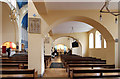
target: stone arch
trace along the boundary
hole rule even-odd
[[[82,56],[83,50],[82,49],[82,45],[80,41],[72,36],[60,36],[53,39],[53,42],[55,42],[55,40],[56,40],[63,37],[68,37],[73,39],[77,41],[79,45],[79,49],[80,49],[79,53],[76,53]],[[63,44],[66,46],[68,45]]]
[[[22,20],[24,17],[28,12],[28,4],[27,4],[21,8],[20,11],[22,14],[20,16],[20,22],[21,24]]]
[[[77,21],[86,23],[92,26],[100,32],[107,41],[114,41],[114,39],[110,33],[103,25],[96,21],[88,17],[82,16],[72,16],[74,17],[69,17],[58,20],[50,25],[51,28],[48,32],[54,27],[62,23],[69,21]]]
[[[79,40],[71,36],[61,36],[56,38],[55,38],[53,42],[58,39],[62,37],[67,37],[72,38],[78,42],[80,44],[78,45],[82,47],[82,45]]]

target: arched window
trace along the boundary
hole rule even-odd
[[[107,48],[107,44],[105,38],[104,41],[104,48]]]
[[[89,38],[89,48],[94,48],[94,42],[93,33],[90,33]]]
[[[98,31],[96,31],[95,36],[95,48],[101,48],[101,33]]]
[[[16,49],[16,44],[12,42],[5,42],[5,44],[4,42],[2,46],[6,46],[6,48],[10,48],[9,47],[13,49]]]

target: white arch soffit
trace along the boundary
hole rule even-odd
[[[0,0],[2,2],[4,2],[8,4],[11,9],[11,6],[9,2],[7,1],[9,0]]]
[[[61,36],[56,38],[52,41],[54,42],[58,39],[62,38],[63,37],[67,37],[77,40],[77,41],[81,47],[82,47],[82,46],[81,42],[77,39],[71,36]]]
[[[20,17],[20,21],[19,21],[21,25],[21,23],[23,18],[28,12],[28,4],[24,5],[19,11],[19,13],[21,13],[19,17]]]
[[[94,27],[94,28],[97,29],[104,36],[102,33],[99,29],[95,28],[96,26],[95,25],[92,25],[92,23],[86,21],[90,20],[96,24],[99,24],[99,26],[100,26],[104,28],[104,30],[106,30],[107,34],[111,37],[111,39],[109,39],[111,41],[111,40],[114,41],[114,39],[110,32],[102,24],[95,20],[85,16],[71,16],[71,17],[65,17],[66,18],[59,19],[53,23],[54,23],[50,24],[50,26],[51,27],[50,29],[48,32],[52,29],[58,25],[62,23],[67,22],[67,21],[73,21],[74,20],[74,21],[78,21],[81,20],[80,22],[84,22],[84,23],[88,24]],[[87,20],[85,21],[85,19],[84,18],[86,18]],[[106,40],[109,40],[104,37]],[[95,27],[94,26],[95,26]]]
[[[12,9],[14,6],[13,5],[11,6],[10,2],[7,0],[0,0],[2,2],[3,2],[7,3],[10,8]]]
[[[21,9],[17,8],[18,12],[23,14],[19,14],[21,15],[19,16],[16,17],[18,18],[21,16],[21,18],[19,19],[20,21],[17,20],[18,28],[19,26],[19,21],[21,23],[22,20],[26,13],[28,13],[28,4],[24,5]],[[2,2],[3,2],[7,3],[10,8],[12,8],[10,2],[7,0],[0,0]]]
[[[7,0],[0,0],[2,2],[3,2],[7,3],[11,10],[13,7],[14,6],[11,6],[10,2]],[[19,22],[20,21],[16,20],[18,27],[16,28],[19,28]],[[18,10],[18,9],[19,8],[15,9]],[[17,18],[18,18],[18,17],[17,16]]]

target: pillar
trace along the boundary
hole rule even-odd
[[[118,68],[118,42],[115,42],[115,67]]]
[[[95,43],[96,39],[95,38],[95,33],[97,32],[93,32],[93,36],[94,42],[94,49],[95,47]]]
[[[118,16],[118,57],[117,55],[118,59],[118,66],[120,69],[120,16]],[[118,3],[118,9],[120,12],[120,0]]]
[[[28,69],[34,69],[38,72],[38,76],[42,76],[44,72],[44,39],[42,35],[40,34],[34,34],[28,33]]]
[[[21,30],[21,24],[19,22],[19,34],[18,32],[19,36],[19,51],[21,51],[21,41],[22,37]]]

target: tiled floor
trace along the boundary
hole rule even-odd
[[[46,70],[45,69],[45,73],[43,77],[62,77],[63,79],[63,77],[67,78],[68,75],[67,74],[65,68],[49,68],[52,62],[56,62],[60,63],[61,61],[60,57],[55,57],[57,58],[52,59],[50,64],[48,66]]]

